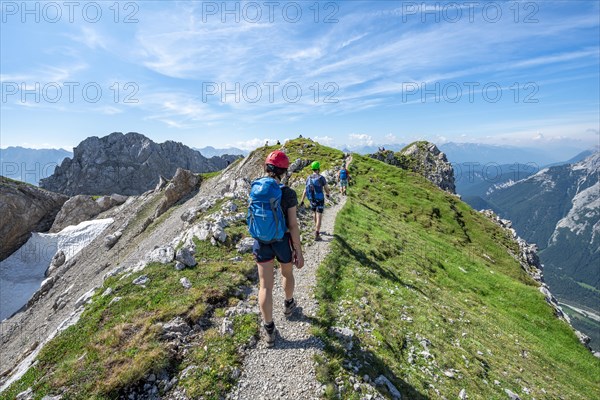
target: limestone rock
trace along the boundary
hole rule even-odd
[[[385,386],[388,390],[393,399],[398,400],[402,399],[401,398],[401,394],[399,391],[388,378],[383,375],[379,375],[375,380],[375,384],[381,386]]]
[[[157,207],[155,214],[155,218],[162,214],[169,208],[180,200],[194,190],[200,181],[199,176],[191,172],[191,171],[178,168],[172,180],[166,187],[164,195],[165,197]]]
[[[111,249],[118,241],[122,235],[122,231],[117,231],[112,234],[107,235],[104,239],[104,245],[106,249]]]
[[[76,225],[84,221],[92,219],[103,211],[101,206],[88,195],[77,195],[66,201],[57,216],[50,231],[54,233],[60,231],[66,227],[72,225]]]
[[[182,277],[180,280],[181,285],[186,289],[190,289],[192,286],[192,285],[188,278]]]
[[[57,251],[57,252],[53,257],[51,261],[51,267],[55,267],[56,268],[61,266],[65,263],[66,259],[66,255],[62,249]]]
[[[167,323],[163,325],[163,336],[167,339],[174,339],[179,338],[186,335],[191,331],[190,327],[184,319],[180,317],[176,317]]]
[[[173,261],[175,257],[175,253],[174,249],[170,246],[166,246],[160,247],[154,249],[151,253],[147,255],[146,259],[148,263],[153,262],[157,262],[163,264],[169,263]]]
[[[254,246],[254,239],[252,238],[243,238],[235,247],[238,251],[238,253],[242,253],[242,254],[246,253],[250,253],[252,250],[252,246]]]
[[[16,181],[0,176],[0,215],[2,215],[2,224],[0,224],[0,261],[5,259],[27,241],[30,236],[31,232],[45,232],[50,228],[57,214],[64,203],[69,199],[65,195],[50,192],[22,182]]]
[[[194,253],[193,249],[187,247],[183,247],[177,251],[175,259],[180,262],[184,264],[185,266],[192,267],[196,265],[197,263],[194,257]]]
[[[399,153],[394,153],[388,150],[380,151],[370,156],[371,157],[395,166],[421,174],[427,179],[442,189],[451,193],[455,194],[455,186],[454,171],[445,154],[439,150],[435,144],[428,142],[423,141],[416,142],[406,147]]]
[[[239,157],[227,155],[207,159],[197,151],[177,142],[169,141],[158,144],[141,134],[132,132],[126,134],[116,132],[104,137],[89,137],[75,147],[73,157],[64,159],[51,176],[40,181],[40,186],[46,189],[69,195],[83,194],[96,195],[119,193],[125,195],[138,195],[155,188],[161,174],[169,180],[179,167],[188,169],[194,172],[208,172],[220,170]]]

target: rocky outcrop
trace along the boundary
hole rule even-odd
[[[390,151],[383,150],[371,155],[371,157],[395,166],[421,174],[427,179],[442,189],[451,193],[456,194],[455,182],[453,169],[445,154],[439,150],[435,144],[425,141],[421,141],[410,144],[401,151],[397,153]]]
[[[159,216],[176,203],[194,190],[200,182],[200,177],[190,171],[178,168],[173,178],[165,188],[164,197],[160,204],[158,206],[155,212],[155,218]]]
[[[66,158],[50,177],[41,180],[40,184],[43,188],[68,195],[86,194],[95,195],[118,193],[126,195],[138,195],[155,187],[161,174],[168,179],[172,178],[179,167],[198,173],[215,171],[225,168],[240,156],[224,156],[207,159],[198,152],[178,142],[170,141],[159,144],[140,134],[131,132],[126,134],[116,132],[102,138],[94,137],[88,138],[75,147],[73,158]]]
[[[125,202],[127,197],[119,195],[107,196],[103,196],[95,200],[90,195],[77,195],[66,201],[58,213],[50,230],[52,234],[60,231],[66,227],[72,225],[76,225],[81,222],[95,218],[100,213]]]
[[[0,176],[0,215],[2,215],[2,223],[0,227],[0,260],[4,260],[26,242],[32,231],[45,232],[51,227],[54,220],[61,207],[69,197],[50,192],[22,182],[16,181]]]

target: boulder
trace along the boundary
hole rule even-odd
[[[153,262],[157,262],[162,264],[166,264],[172,262],[175,257],[175,252],[172,246],[165,246],[156,248],[151,252],[147,255],[146,259],[148,263]]]
[[[182,286],[186,289],[190,289],[192,286],[192,285],[188,278],[184,277],[183,277],[179,279]]]
[[[164,191],[164,198],[158,206],[154,214],[155,218],[159,216],[176,203],[195,189],[200,181],[200,177],[196,174],[192,173],[191,171],[178,168],[173,178]]]
[[[188,267],[192,267],[196,265],[197,263],[194,257],[194,255],[195,251],[192,249],[187,247],[183,247],[177,251],[175,259],[179,262],[183,263],[184,265]]]
[[[51,267],[58,267],[62,266],[65,262],[66,261],[66,257],[64,251],[61,249],[56,252],[51,261]]]
[[[175,318],[163,325],[163,337],[169,340],[180,338],[187,335],[191,330],[190,326],[188,324],[183,318],[179,317],[175,317]]]
[[[112,234],[107,235],[104,239],[104,245],[107,250],[112,248],[118,241],[122,235],[122,231],[117,231]]]
[[[102,207],[88,195],[77,195],[65,202],[57,216],[49,232],[55,233],[60,231],[66,227],[72,225],[76,225],[84,221],[91,220],[103,211]]]
[[[375,384],[381,386],[385,386],[389,392],[392,398],[396,400],[400,400],[401,398],[401,394],[399,391],[388,378],[383,375],[379,375],[375,380]]]
[[[253,247],[255,240],[256,239],[250,238],[244,238],[237,243],[236,248],[238,252],[243,254],[246,253],[252,252]]]

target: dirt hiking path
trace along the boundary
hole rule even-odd
[[[334,224],[338,211],[344,206],[346,198],[342,197],[338,203],[326,208],[323,217],[321,228],[321,240],[304,247],[305,266],[300,270],[294,269],[296,286],[294,296],[299,306],[290,318],[286,319],[283,314],[284,295],[279,270],[276,270],[275,284],[273,296],[273,318],[279,333],[274,347],[269,349],[262,340],[246,354],[241,376],[237,384],[228,396],[229,399],[249,400],[272,399],[320,399],[324,389],[316,379],[314,355],[323,351],[323,343],[310,332],[311,324],[310,317],[316,316],[318,304],[313,295],[313,289],[316,283],[316,272],[319,265],[329,253],[329,245],[333,238]],[[337,189],[332,187],[332,192]]]

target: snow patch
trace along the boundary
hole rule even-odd
[[[486,192],[486,195],[489,195],[494,192],[494,191],[504,189],[512,186],[517,182],[509,178],[509,180],[507,181],[499,184],[495,184],[489,188]]]
[[[114,221],[112,218],[86,221],[74,226],[69,226],[57,233],[33,233],[30,239],[18,250],[9,257],[0,263],[0,320],[4,320],[19,310],[40,287],[41,283],[46,279],[45,274],[53,257],[58,250],[63,250],[67,262],[77,254],[107,228]]]
[[[596,184],[578,193],[572,200],[572,206],[567,215],[557,223],[556,227],[551,239],[553,243],[557,241],[559,229],[565,228],[578,235],[586,231],[592,223],[592,242],[597,235],[600,235],[600,226],[597,221],[600,217],[600,182],[597,182]]]

